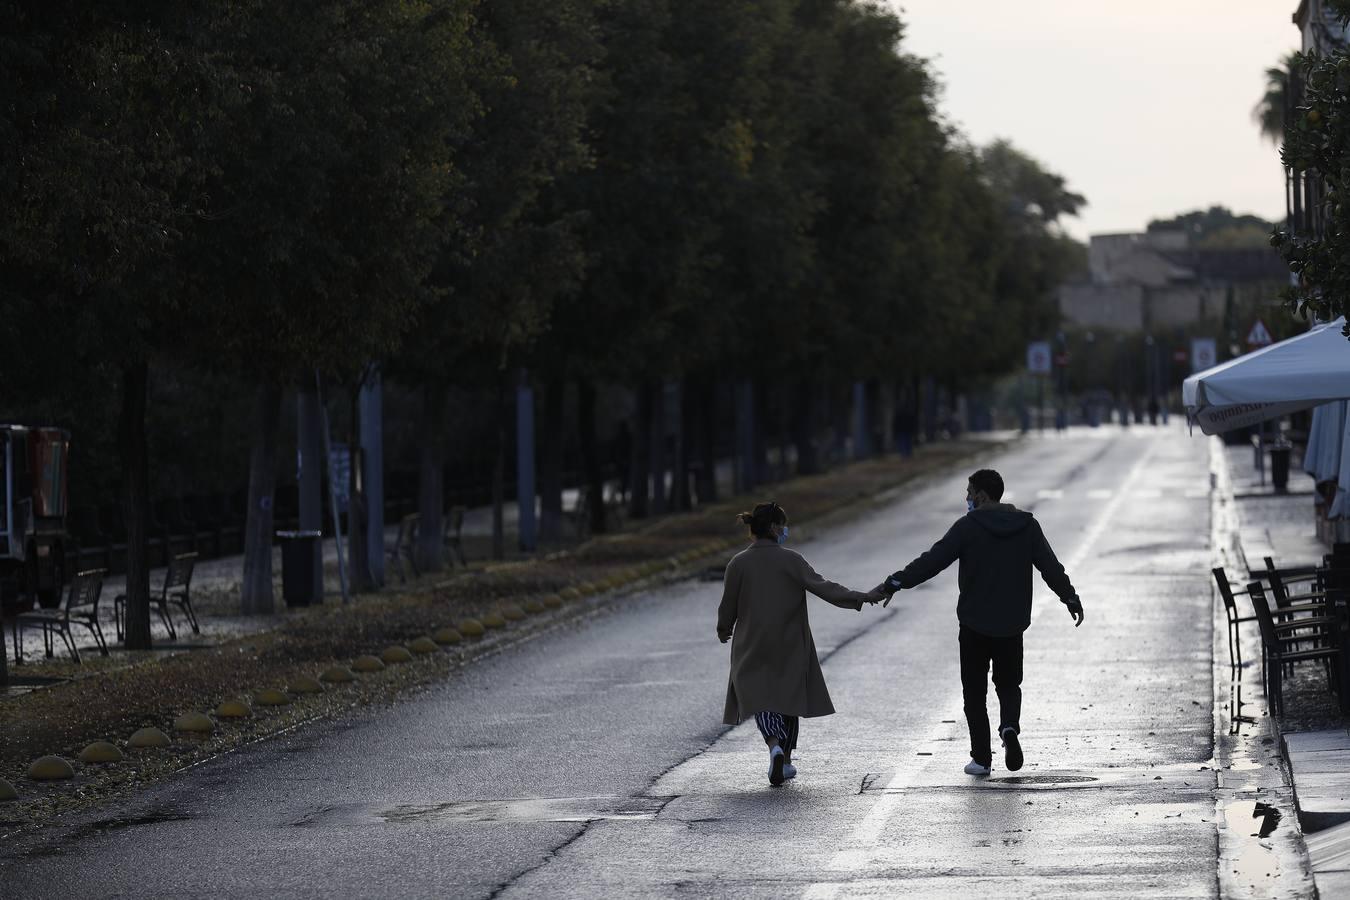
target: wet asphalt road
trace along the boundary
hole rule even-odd
[[[1023,728],[1027,766],[1010,782],[997,753],[993,779],[980,782],[961,773],[968,756],[957,664],[954,570],[880,608],[854,613],[813,601],[812,626],[838,714],[803,722],[796,782],[769,788],[763,744],[752,723],[721,727],[728,650],[713,635],[721,585],[694,581],[632,595],[600,612],[494,656],[394,707],[296,732],[200,767],[133,799],[0,851],[0,893],[7,897],[164,896],[467,897],[756,896],[1215,896],[1217,892],[1210,595],[1207,583],[1209,520],[1206,443],[1175,428],[1085,431],[1029,438],[988,462],[1003,471],[1012,503],[1034,510],[1084,600],[1087,620],[1080,630],[1038,579],[1035,620],[1027,636]],[[825,576],[865,590],[931,544],[964,510],[965,470],[918,485],[855,523],[827,531],[794,526],[798,547]]]

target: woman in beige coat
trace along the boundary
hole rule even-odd
[[[754,543],[731,559],[725,573],[723,598],[719,608],[717,631],[721,642],[732,641],[730,677],[723,723],[734,725],[753,715],[769,749],[769,781],[776,786],[796,775],[791,756],[797,744],[798,718],[829,715],[834,712],[815,649],[807,615],[806,592],[810,592],[836,606],[858,610],[866,603],[877,603],[881,596],[854,591],[822,578],[800,554],[782,546],[788,532],[786,512],[774,502],[756,505],[753,512],[740,514],[739,519],[748,526]]]

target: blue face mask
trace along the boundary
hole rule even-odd
[[[788,536],[789,530],[787,526],[783,526],[781,531],[777,538],[777,542],[779,545],[784,544]]]
[[[967,499],[967,511],[970,512],[976,510],[976,505],[974,501],[970,499]]]

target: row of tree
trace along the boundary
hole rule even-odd
[[[910,383],[922,374],[959,385],[1015,366],[1027,338],[1054,330],[1054,290],[1083,253],[1055,224],[1084,203],[1063,181],[1005,142],[974,149],[937,114],[937,85],[926,63],[904,52],[902,21],[884,4],[851,0],[128,0],[32,3],[0,2],[0,208],[0,344],[9,399],[77,394],[92,376],[120,384],[119,440],[128,547],[128,647],[149,646],[146,406],[148,371],[168,364],[226,375],[254,392],[245,607],[271,608],[271,508],[282,392],[286,384],[359,383],[372,364],[423,394],[425,516],[438,517],[447,392],[453,384],[504,392],[525,373],[542,388],[541,448],[558,427],[564,387],[576,385],[583,463],[594,502],[599,483],[594,410],[597,384],[622,382],[638,389],[636,441],[643,442],[670,380],[679,380],[691,419],[722,380],[800,390],[798,456],[809,471],[820,426],[816,385],[865,379]],[[545,512],[561,508],[559,472],[541,460]],[[647,491],[638,490],[634,512],[646,512]]]

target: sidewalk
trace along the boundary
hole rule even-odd
[[[231,639],[272,629],[286,612],[282,595],[280,546],[274,546],[272,571],[276,613],[247,615],[240,613],[240,588],[244,556],[233,555],[203,560],[195,567],[192,580],[192,603],[200,621],[201,635],[194,635],[176,608],[171,608],[178,639],[172,642],[158,616],[151,612],[151,629],[156,653],[166,654],[214,646]],[[493,507],[485,506],[467,509],[461,531],[461,542],[470,569],[492,562]],[[25,664],[10,668],[11,692],[20,692],[48,684],[48,679],[34,671],[46,662],[41,633],[35,629],[25,629],[21,643]],[[100,624],[114,654],[120,652],[115,643],[114,598],[126,592],[124,574],[105,579],[99,612]],[[336,543],[332,534],[325,534],[322,546],[325,600],[329,603],[340,602],[341,590]],[[503,528],[507,559],[524,559],[518,549],[519,507],[512,500],[503,505]],[[579,489],[570,488],[563,491],[563,541],[543,550],[564,549],[579,544],[571,516],[579,500]],[[718,464],[718,488],[723,497],[732,494],[733,471],[730,460]],[[96,659],[98,652],[84,628],[75,634],[82,657]],[[149,572],[152,596],[165,577],[165,567],[156,567]],[[398,537],[399,523],[385,525],[383,544],[391,547]],[[5,650],[13,661],[14,639],[12,629],[2,628]],[[401,583],[397,573],[385,569],[385,588],[398,588]],[[69,652],[57,641],[57,659],[65,659]],[[446,574],[465,570],[447,563]],[[541,511],[536,506],[536,522]],[[351,552],[344,542],[344,553]]]
[[[1325,677],[1317,666],[1295,666],[1295,676],[1285,678],[1285,714],[1275,721],[1316,886],[1321,897],[1350,897],[1350,726],[1327,687]],[[1235,571],[1229,573],[1230,580],[1240,584],[1246,581],[1248,569],[1261,570],[1268,555],[1280,568],[1319,564],[1329,549],[1315,535],[1311,479],[1301,471],[1301,459],[1292,460],[1288,494],[1275,495],[1267,474],[1263,485],[1249,446],[1223,447],[1229,471],[1237,524]],[[1242,686],[1264,706],[1260,680],[1260,640],[1253,623],[1243,623],[1243,654],[1246,661],[1233,702],[1242,705],[1240,713],[1251,713],[1256,703],[1241,701]]]

